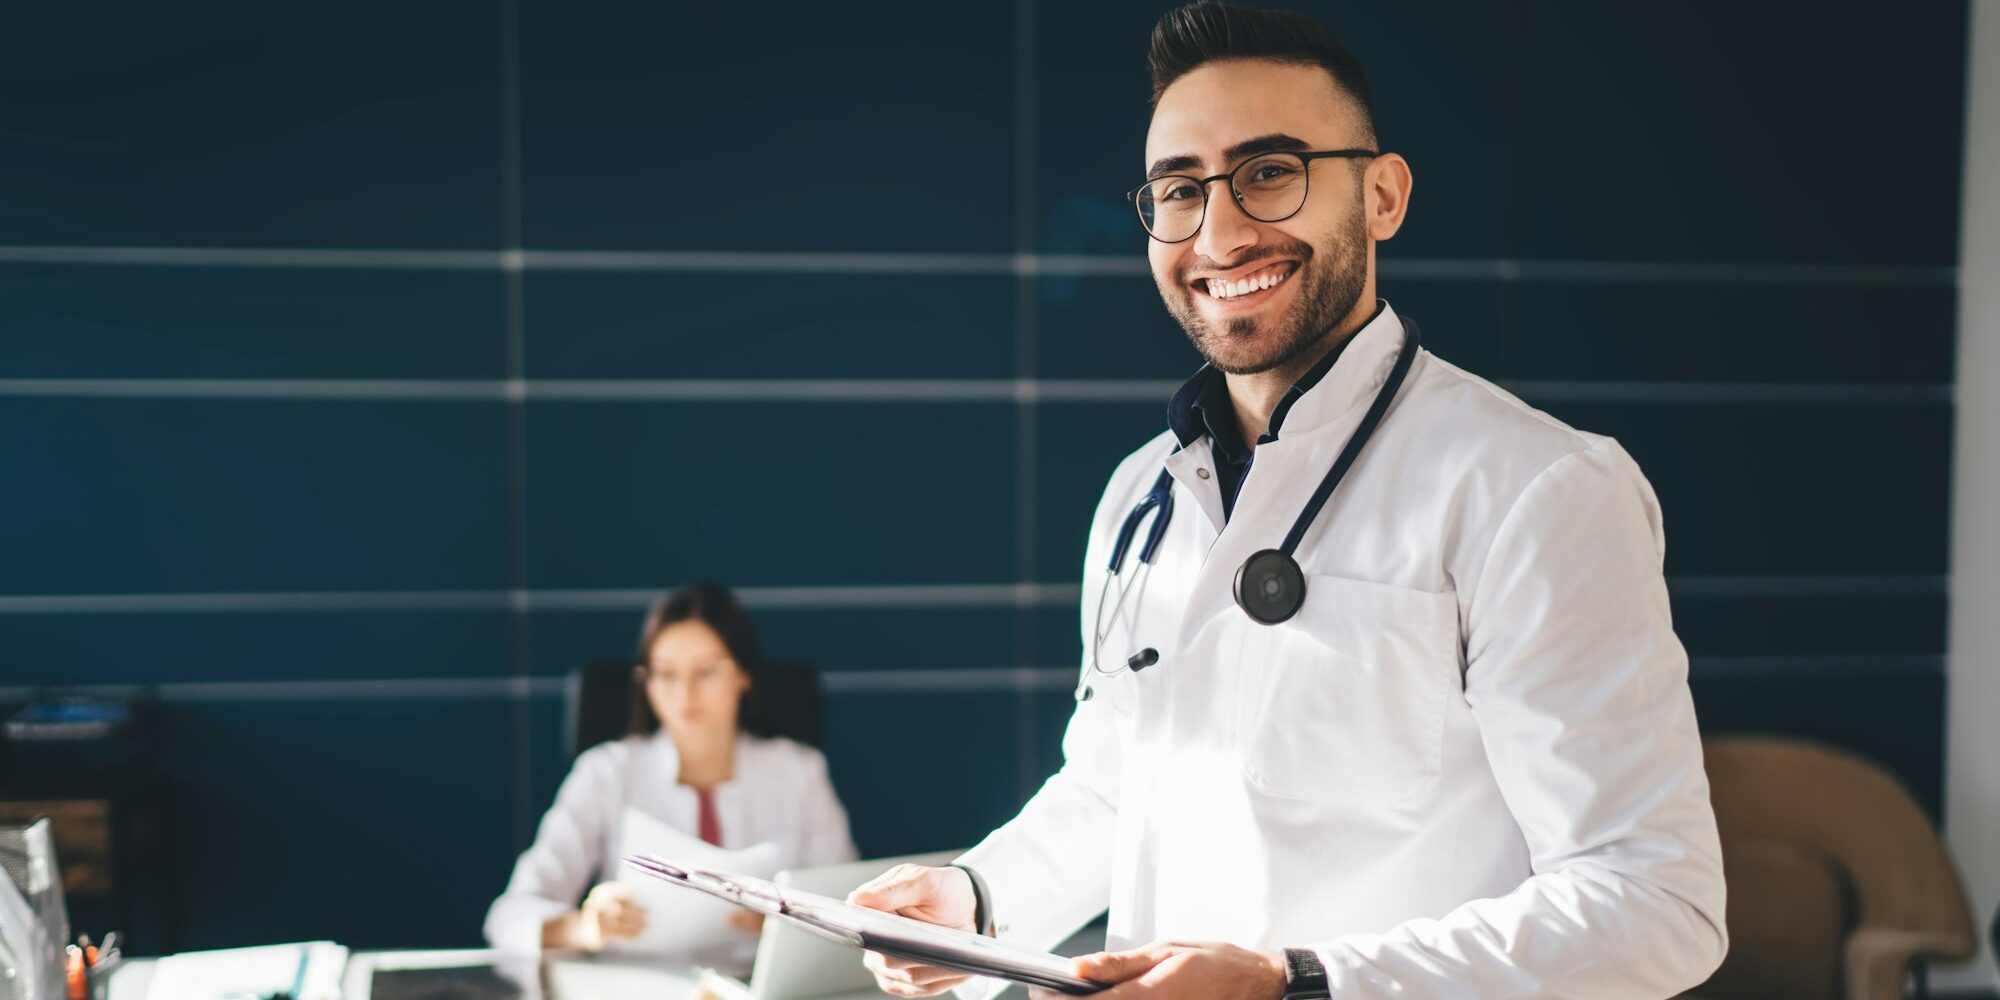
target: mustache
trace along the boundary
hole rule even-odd
[[[1284,256],[1297,257],[1301,262],[1301,267],[1310,262],[1315,253],[1311,244],[1301,241],[1295,241],[1289,245],[1253,247],[1233,261],[1225,263],[1217,261],[1197,253],[1187,264],[1176,269],[1174,275],[1177,285],[1184,287],[1188,283],[1187,275],[1194,270],[1224,271],[1240,267],[1261,260]]]

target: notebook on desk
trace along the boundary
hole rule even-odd
[[[342,981],[348,958],[348,948],[327,941],[175,954],[160,960],[154,970],[146,1000],[224,1000],[246,996],[286,995],[298,1000],[340,1000]]]

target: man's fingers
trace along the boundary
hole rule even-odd
[[[958,971],[929,966],[869,951],[864,953],[864,966],[870,971],[885,990],[895,987],[920,988],[925,992],[912,994],[897,993],[900,995],[930,995],[941,992],[971,977]]]
[[[895,982],[878,982],[878,987],[881,991],[890,995],[899,997],[916,998],[934,996],[946,991],[947,987],[928,987],[912,985]]]
[[[1094,953],[1074,959],[1072,965],[1077,976],[1102,983],[1113,984],[1124,982],[1144,974],[1173,954],[1176,946],[1163,944],[1156,944],[1126,951]]]
[[[931,869],[916,865],[901,864],[856,889],[847,898],[847,903],[881,910],[892,911],[926,902],[936,894],[935,877]]]

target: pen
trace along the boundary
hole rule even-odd
[[[68,1000],[88,1000],[88,986],[86,965],[83,950],[75,944],[66,945],[66,988]]]

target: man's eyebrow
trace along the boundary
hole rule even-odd
[[[1310,148],[1310,144],[1301,138],[1282,133],[1272,133],[1243,141],[1233,145],[1224,151],[1224,162],[1231,163],[1258,154],[1281,151],[1302,151]]]
[[[1310,144],[1302,139],[1285,133],[1271,133],[1239,142],[1224,150],[1223,162],[1230,163],[1258,154],[1280,151],[1298,151],[1310,148]],[[1202,161],[1199,157],[1188,153],[1158,159],[1152,164],[1147,173],[1148,179],[1154,179],[1164,174],[1200,169]]]
[[[1199,169],[1201,162],[1198,157],[1186,154],[1157,159],[1149,168],[1146,175],[1149,180],[1155,179],[1165,174]]]

